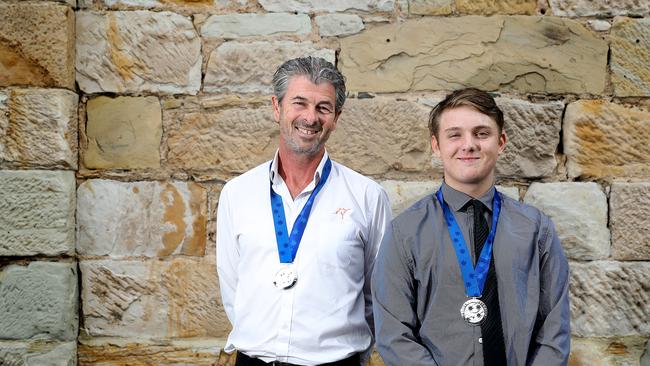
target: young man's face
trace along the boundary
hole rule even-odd
[[[438,139],[434,135],[431,141],[433,152],[442,161],[446,183],[455,189],[467,193],[481,194],[486,192],[494,182],[495,168],[498,156],[504,149],[506,141],[505,133],[500,133],[496,122],[490,117],[469,106],[462,106],[446,110],[440,115],[439,122]]]
[[[334,86],[330,83],[326,82],[315,84],[305,76],[293,76],[289,81],[286,92],[281,103],[273,96],[273,103],[275,120],[280,124],[280,149],[284,152],[298,155],[313,156],[322,151],[330,133],[334,131],[339,114],[335,109],[336,96]]]

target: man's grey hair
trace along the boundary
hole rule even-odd
[[[280,104],[285,95],[288,87],[289,80],[294,76],[305,76],[311,80],[315,85],[324,82],[328,82],[334,86],[336,98],[335,105],[335,112],[340,113],[346,98],[345,78],[336,68],[333,64],[320,57],[310,57],[297,58],[289,60],[282,64],[275,73],[272,81],[274,94]]]

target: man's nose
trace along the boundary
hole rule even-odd
[[[316,123],[318,120],[318,114],[315,107],[310,107],[305,110],[303,117],[307,123],[312,124]]]
[[[472,134],[468,134],[463,137],[462,143],[463,142],[462,148],[465,150],[475,150],[477,147],[477,140]]]

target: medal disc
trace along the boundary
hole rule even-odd
[[[476,298],[471,298],[465,302],[462,306],[460,310],[461,315],[466,322],[471,325],[480,325],[484,321],[487,316],[487,306],[480,300]]]
[[[284,266],[276,273],[275,278],[273,282],[276,287],[280,289],[288,289],[295,285],[297,281],[297,274],[292,266]]]

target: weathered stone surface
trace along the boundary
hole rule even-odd
[[[555,154],[560,141],[561,121],[564,106],[563,102],[532,103],[522,100],[503,98],[496,98],[497,103],[504,113],[505,125],[505,130],[507,137],[506,147],[497,164],[497,172],[500,176],[519,177],[528,178],[549,176],[553,174],[557,165]]]
[[[77,110],[78,96],[70,91],[58,89],[13,89],[0,92],[0,164],[6,167],[15,168],[33,167],[55,169],[77,169],[77,133],[78,125]]]
[[[110,98],[101,96],[90,100],[87,104],[87,117],[85,135],[87,142],[83,153],[84,167],[91,169],[123,169],[160,168],[160,155],[159,151],[162,133],[162,115],[160,103],[156,97],[126,97]]]
[[[176,11],[190,10],[195,11],[207,10],[212,8],[218,10],[235,10],[239,9],[238,5],[244,5],[247,0],[157,0],[78,0],[80,8],[102,7],[106,7],[110,9],[131,9],[135,8],[142,9],[172,9]]]
[[[499,16],[487,17],[467,16],[458,18],[425,18],[408,20],[402,23],[379,26],[359,34],[341,39],[340,69],[347,78],[349,89],[355,91],[390,92],[455,89],[461,86],[473,86],[486,90],[557,93],[603,93],[605,83],[608,47],[605,41],[595,36],[580,23],[566,19],[542,17],[513,16],[509,17]],[[430,35],[423,38],[422,34]]]
[[[248,43],[227,42],[212,51],[207,66],[204,87],[204,92],[236,92],[247,93],[254,92],[271,93],[272,89],[270,85],[274,72],[283,62],[294,57],[311,56],[321,57],[333,63],[335,62],[335,51],[328,49],[319,49],[310,42],[297,43],[288,41],[266,42],[259,42]]]
[[[431,164],[431,153],[429,133],[426,124],[429,108],[415,102],[386,97],[377,97],[369,99],[348,99],[337,125],[337,130],[332,134],[328,143],[328,150],[334,159],[365,175],[379,175],[387,177],[401,177],[407,175],[429,176],[436,173]]]
[[[587,24],[595,31],[600,32],[604,32],[610,30],[612,25],[609,21],[605,20],[598,19],[595,19],[587,21]]]
[[[275,13],[263,14],[248,13],[250,14],[239,14],[217,15],[210,16],[201,27],[201,35],[205,38],[235,38],[251,36],[266,36],[280,34],[293,34],[304,35],[311,32],[311,21],[308,15],[304,14]]]
[[[68,342],[64,343],[43,341],[0,341],[0,364],[8,366],[75,366],[77,357],[77,346],[76,342]]]
[[[266,11],[273,12],[299,12],[303,13],[316,12],[343,12],[347,10],[359,10],[371,12],[376,11],[393,11],[395,4],[395,0],[334,0],[330,1],[308,0],[258,0]]]
[[[452,12],[452,6],[455,2],[452,0],[408,0],[408,6],[409,14],[416,15],[450,15]]]
[[[74,239],[75,181],[74,173],[70,171],[16,171],[0,170],[0,228],[0,256],[26,256],[38,254],[49,255],[74,254]]]
[[[11,265],[3,268],[0,272],[0,315],[0,339],[25,339],[34,337],[67,341],[71,341],[76,339],[78,325],[77,302],[77,276],[76,265],[72,263],[32,262],[27,266]]]
[[[325,15],[320,15],[315,18],[316,23],[319,29],[319,34],[324,37],[329,36],[338,36],[354,34],[359,32],[365,28],[362,19],[358,15],[350,14],[327,14]]]
[[[615,183],[611,185],[610,200],[610,225],[612,233],[612,258],[622,260],[650,260],[650,183]]]
[[[213,258],[200,259],[176,258],[169,261],[147,260],[112,261],[108,260],[80,261],[82,291],[81,295],[85,328],[90,336],[112,336],[146,338],[187,337],[225,337],[229,332],[230,326],[221,304],[216,268]]]
[[[567,169],[569,178],[584,177],[605,177],[610,176],[633,177],[650,177],[650,125],[646,122],[650,120],[650,112],[636,107],[629,107],[600,100],[581,100],[568,105],[564,116],[563,133],[564,151],[567,157]]]
[[[635,335],[650,336],[650,325],[647,321],[647,316],[650,312],[650,284],[647,280],[650,275],[650,262],[632,262],[594,261],[585,263],[575,262],[571,263],[571,281],[570,285],[572,324],[572,334],[579,336],[594,336],[601,337]]]
[[[50,2],[40,3],[6,3],[0,4],[0,35],[0,86],[21,85],[36,86],[59,87],[74,89],[74,12],[69,6]]]
[[[573,337],[571,341],[571,352],[569,362],[569,366],[617,366],[621,365],[636,366],[646,366],[639,361],[644,350],[644,345],[647,340],[645,337],[623,337],[601,338],[591,338]]]
[[[497,14],[517,14],[532,15],[536,13],[537,5],[537,0],[456,0],[456,9],[459,13],[464,14],[488,15]]]
[[[559,182],[555,183],[532,183],[524,198],[524,202],[538,208],[551,217],[555,225],[567,258],[585,260],[602,259],[609,257],[610,247],[610,235],[607,225],[607,198],[599,185],[592,182]]]
[[[279,131],[272,115],[272,109],[268,100],[267,105],[233,106],[218,110],[210,110],[183,108],[164,112],[165,128],[167,132],[166,149],[166,165],[173,169],[194,172],[211,172],[221,179],[238,175],[263,162],[272,158],[277,146]]]
[[[215,363],[220,357],[223,346],[223,339],[177,340],[172,340],[158,343],[141,339],[133,340],[114,338],[105,338],[85,339],[81,338],[79,348],[79,366],[90,365],[114,366],[133,365],[182,365],[205,366],[226,366],[221,363]]]
[[[619,0],[615,1],[607,0],[549,0],[553,15],[560,16],[580,17],[585,16],[594,16],[609,17],[618,15],[643,16],[650,14],[650,3],[642,0]]]
[[[180,94],[197,94],[201,83],[201,41],[190,19],[171,12],[132,11],[124,12],[118,11],[106,13],[79,11],[77,15],[77,55],[76,59],[77,81],[81,89],[87,93],[110,92],[123,93],[147,91]]]
[[[612,82],[615,94],[619,96],[650,96],[650,64],[646,61],[650,60],[650,19],[641,19],[617,18],[611,30],[610,39],[611,56],[610,65],[612,72]]]
[[[83,182],[78,189],[77,208],[78,241],[77,250],[80,255],[108,255],[112,257],[189,255],[190,256],[203,256],[206,247],[207,197],[206,190],[194,183],[178,182],[167,183],[155,182],[137,182],[125,183],[100,179]]]

